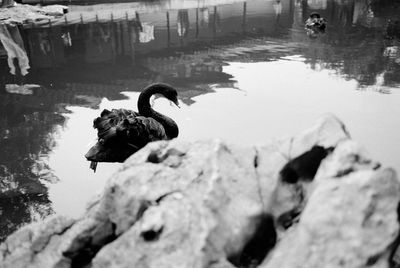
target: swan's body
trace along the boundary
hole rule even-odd
[[[157,112],[152,109],[150,103],[150,97],[155,94],[160,94],[178,105],[177,94],[176,90],[168,85],[159,83],[153,84],[144,89],[140,95],[138,101],[138,112],[130,110],[122,109],[103,110],[100,116],[94,120],[93,127],[98,130],[98,141],[88,152],[85,156],[88,160],[93,162],[91,166],[94,170],[97,162],[122,162],[134,153],[150,142],[158,140],[165,140],[172,139],[178,136],[179,131],[176,123],[172,119]]]

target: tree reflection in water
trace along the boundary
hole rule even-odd
[[[272,61],[286,56],[301,55],[312,69],[332,69],[345,78],[357,80],[360,90],[373,86],[378,92],[387,93],[382,87],[399,87],[400,81],[400,42],[396,22],[400,21],[400,4],[394,0],[352,0],[348,1],[330,0],[290,0],[272,1],[256,0],[239,2],[217,1],[208,6],[188,6],[191,2],[182,1],[182,6],[168,8],[169,2],[136,3],[140,10],[133,13],[127,7],[120,12],[68,14],[66,18],[50,23],[44,22],[42,26],[25,25],[21,34],[29,59],[30,69],[26,81],[43,86],[29,95],[11,94],[5,90],[5,85],[14,81],[7,64],[5,51],[0,44],[0,227],[0,240],[18,227],[35,219],[45,217],[53,213],[51,201],[48,194],[48,184],[57,181],[46,158],[55,147],[57,128],[65,124],[65,118],[60,115],[68,105],[97,108],[103,97],[113,100],[122,99],[121,91],[137,90],[156,80],[169,83],[179,88],[179,95],[188,106],[193,103],[193,97],[211,92],[211,86],[235,88],[232,76],[222,70],[227,61]],[[320,13],[328,22],[326,33],[312,40],[305,34],[304,22],[312,11]]]
[[[4,239],[8,234],[23,224],[45,217],[53,213],[48,195],[48,190],[44,183],[47,182],[53,183],[57,180],[46,163],[46,156],[52,149],[54,145],[54,141],[51,135],[55,130],[55,126],[63,123],[64,119],[60,116],[48,111],[41,105],[37,105],[33,102],[27,99],[31,97],[6,94],[2,93],[0,97],[0,147],[3,151],[0,155],[0,210],[1,214],[0,221],[0,240]]]

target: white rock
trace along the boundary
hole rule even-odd
[[[390,169],[376,171],[366,170],[354,172],[344,176],[340,179],[332,178],[326,178],[323,183],[319,183],[309,200],[300,218],[298,225],[285,235],[278,244],[270,256],[261,267],[265,268],[274,267],[290,268],[303,267],[315,268],[320,267],[389,267],[388,260],[391,245],[398,235],[397,207],[399,202],[399,185],[394,171]]]
[[[351,140],[342,123],[334,117],[327,116],[310,129],[290,139],[277,141],[254,147],[242,147],[216,140],[192,142],[183,142],[176,140],[151,143],[127,160],[116,174],[109,179],[102,194],[91,202],[82,218],[74,220],[58,216],[37,224],[28,225],[10,236],[0,247],[0,267],[82,267],[86,265],[95,267],[206,268],[256,267],[262,261],[261,267],[308,267],[387,267],[392,245],[398,234],[397,207],[399,200],[399,184],[395,172],[390,169],[379,169],[375,161],[371,160],[361,147]],[[292,181],[285,181],[281,171],[288,166],[299,177]],[[304,158],[317,145],[322,157],[333,150],[326,158]],[[300,165],[309,165],[299,158],[317,162],[316,169],[310,171]],[[304,179],[301,173],[307,173]]]

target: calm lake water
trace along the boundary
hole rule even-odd
[[[79,217],[84,210],[86,202],[103,189],[104,182],[121,164],[100,164],[94,174],[83,156],[97,135],[91,121],[105,108],[136,108],[136,101],[140,91],[144,86],[157,81],[169,83],[177,88],[182,104],[179,110],[164,99],[154,99],[154,108],[171,117],[179,124],[181,140],[194,140],[217,137],[240,144],[256,144],[277,137],[293,135],[310,126],[323,114],[332,113],[344,121],[353,137],[367,148],[373,157],[400,171],[400,35],[393,26],[400,18],[400,1],[342,0],[259,0],[249,1],[219,0],[199,1],[174,0],[143,3],[100,4],[93,6],[71,6],[67,17],[18,28],[1,28],[2,43],[9,35],[15,44],[25,47],[16,52],[21,66],[15,69],[29,72],[24,79],[11,74],[5,48],[0,46],[0,241],[21,225],[58,213]],[[328,22],[327,31],[314,38],[308,37],[304,29],[304,22],[312,11],[318,11]],[[39,88],[12,88],[11,83],[39,84]]]

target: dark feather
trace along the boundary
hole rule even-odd
[[[153,84],[146,88],[139,97],[138,103],[138,107],[142,114],[130,110],[122,109],[102,110],[100,116],[93,120],[93,125],[97,132],[98,142],[88,152],[85,156],[89,161],[98,162],[122,162],[131,155],[143,147],[148,143],[153,141],[170,139],[178,136],[178,128],[175,122],[171,119],[152,110],[149,103],[150,96],[157,93],[161,94],[178,105],[177,94],[176,90],[169,86],[164,84]]]
[[[122,109],[112,109],[111,111],[107,110],[103,110],[100,117],[98,117],[94,120],[93,124],[94,128],[98,130],[98,136],[99,140],[102,139],[107,139],[115,135],[115,129],[121,122],[122,121],[129,118],[133,118],[140,115],[138,113],[130,110]]]
[[[146,145],[148,142],[167,139],[164,128],[159,122],[152,118],[144,117],[133,111],[122,109],[114,109],[111,111],[104,110],[101,114],[102,116],[95,119],[94,122],[94,128],[98,130],[98,140],[97,149],[92,152],[93,156],[89,156],[89,152],[86,156],[89,160],[101,162],[118,162],[123,161],[130,155]],[[108,153],[100,156],[102,146],[103,147],[107,147],[117,152],[111,153],[108,149]],[[119,154],[119,151],[123,157],[120,158],[115,156]]]
[[[134,117],[130,117],[123,120],[116,126],[116,134],[119,140],[123,142],[128,142],[140,148],[146,145],[148,142],[167,139],[164,127],[158,122],[155,119],[141,116]]]

